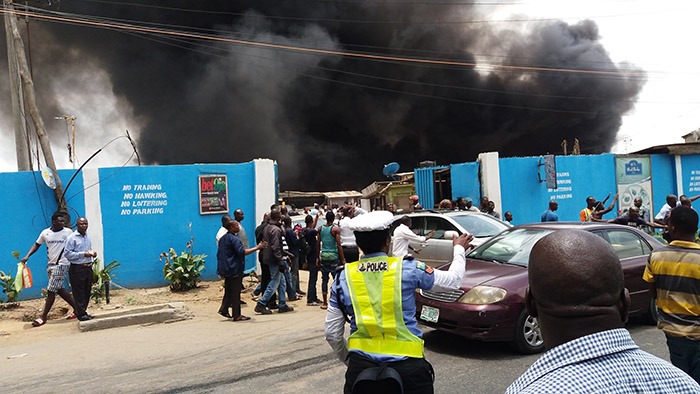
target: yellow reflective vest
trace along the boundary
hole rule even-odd
[[[402,271],[402,258],[383,256],[377,256],[346,264],[345,273],[355,317],[357,330],[351,334],[348,340],[348,350],[359,350],[367,353],[418,358],[424,358],[423,339],[410,332],[404,323],[402,307],[402,283],[401,279]]]

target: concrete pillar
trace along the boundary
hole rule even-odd
[[[481,183],[482,196],[486,196],[495,203],[495,210],[500,213],[502,218],[504,214],[502,207],[501,194],[501,186],[499,163],[499,156],[498,152],[487,152],[478,154],[478,162],[480,163]]]

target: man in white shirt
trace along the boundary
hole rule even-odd
[[[43,311],[41,316],[33,321],[32,326],[38,327],[44,324],[48,319],[48,315],[54,303],[57,294],[69,304],[74,310],[72,314],[68,316],[68,319],[73,319],[77,317],[75,310],[75,304],[71,295],[65,288],[65,278],[69,270],[69,262],[64,253],[65,241],[72,232],[71,228],[65,227],[66,220],[63,213],[59,212],[55,212],[52,217],[52,222],[51,227],[46,229],[41,232],[38,238],[30,248],[28,252],[21,260],[22,264],[26,264],[31,255],[35,253],[41,245],[46,244],[48,261],[47,270],[47,274],[49,281],[47,287],[47,295]]]
[[[232,217],[228,214],[224,214],[221,219],[222,225],[218,231],[215,238],[217,247],[218,247],[219,241],[228,231],[226,227],[228,222],[233,221]]]
[[[666,224],[667,218],[668,215],[673,208],[680,205],[680,203],[675,195],[669,194],[666,198],[666,202],[661,209],[654,218],[654,221],[659,224]]]
[[[416,234],[410,229],[411,223],[411,218],[408,216],[404,216],[400,219],[402,223],[394,230],[393,239],[392,255],[396,257],[400,256],[404,256],[408,254],[408,250],[411,249],[414,253],[419,254],[420,249],[415,249],[409,245],[410,241],[424,243],[434,235],[435,231],[431,231],[425,236],[420,236]]]

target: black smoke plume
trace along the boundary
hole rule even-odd
[[[364,59],[139,33],[41,21],[33,22],[32,60],[39,71],[37,90],[50,86],[52,80],[69,78],[87,94],[95,89],[80,72],[88,65],[107,71],[115,95],[129,104],[138,123],[127,128],[138,131],[138,147],[143,161],[152,164],[239,162],[265,157],[278,160],[281,190],[329,190],[360,189],[381,177],[384,163],[399,161],[402,171],[410,171],[423,159],[445,164],[473,161],[479,152],[498,151],[503,156],[561,153],[561,141],[579,139],[583,153],[599,153],[611,149],[621,124],[621,116],[631,109],[645,81],[644,72],[628,64],[614,64],[600,43],[597,24],[589,19],[575,24],[549,20],[524,23],[465,23],[488,20],[487,8],[466,4],[364,1],[336,2],[310,0],[196,1],[187,0],[123,2],[76,0],[40,4],[42,9],[170,29],[223,36],[243,40],[338,51],[505,66],[612,71],[620,74],[575,73],[523,68],[485,68]],[[62,97],[58,92],[40,92],[44,106],[60,111]]]

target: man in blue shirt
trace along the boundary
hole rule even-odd
[[[554,222],[558,221],[558,216],[555,212],[558,208],[558,202],[552,199],[549,203],[549,209],[544,212],[541,216],[541,222]]]
[[[529,314],[537,319],[547,351],[521,376],[507,389],[506,393],[700,393],[700,386],[689,376],[669,363],[643,351],[635,344],[625,326],[630,306],[630,296],[624,285],[624,277],[619,260],[611,246],[598,235],[579,230],[560,230],[543,237],[533,247],[529,258],[528,273],[529,286],[525,301]]]
[[[250,318],[241,314],[241,304],[240,295],[245,266],[245,256],[266,247],[265,241],[252,248],[246,248],[241,240],[235,234],[242,230],[239,222],[230,218],[224,225],[228,232],[221,237],[218,244],[217,255],[217,274],[224,279],[224,295],[218,313],[225,318],[231,318],[235,321],[250,320]],[[232,313],[228,313],[230,308]]]
[[[64,254],[70,263],[69,274],[70,282],[75,302],[75,309],[78,320],[83,321],[89,320],[93,317],[87,313],[91,292],[93,277],[93,272],[92,268],[93,260],[98,254],[92,248],[91,240],[86,232],[88,228],[88,222],[86,218],[81,217],[76,222],[77,230],[72,233],[66,240]]]

